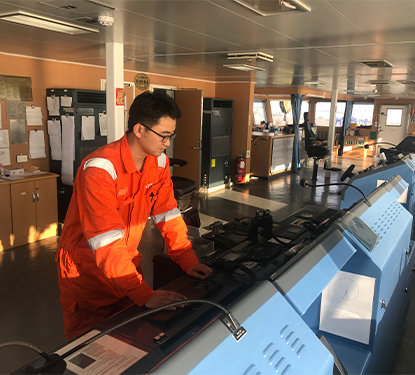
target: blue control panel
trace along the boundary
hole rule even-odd
[[[375,190],[379,181],[387,181],[396,175],[399,175],[408,185],[407,200],[401,204],[413,215],[415,214],[415,196],[414,192],[415,178],[415,154],[410,154],[405,156],[400,160],[394,163],[380,166],[372,166],[351,177],[347,182],[360,189],[366,195]],[[362,195],[355,189],[346,185],[341,194],[341,198],[340,209],[349,208],[356,202],[362,198]],[[412,232],[412,239],[415,239],[415,222]]]
[[[326,236],[321,236],[309,246],[308,253],[289,268],[275,273],[272,277],[273,283],[308,325],[313,332],[325,334],[328,341],[345,367],[348,373],[358,374],[371,373],[376,374],[389,372],[404,319],[407,296],[404,291],[409,282],[408,278],[414,261],[410,246],[412,215],[397,201],[408,185],[401,177],[397,176],[384,183],[368,195],[368,202],[362,201],[356,205],[334,224]],[[336,274],[337,270],[374,279],[373,303],[369,334],[366,343],[351,339],[346,336],[320,330],[320,314],[322,306],[322,292]],[[338,324],[345,324],[340,318]]]

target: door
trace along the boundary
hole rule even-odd
[[[43,239],[58,235],[57,234],[57,198],[56,193],[57,189],[56,184],[56,177],[51,178],[35,180],[36,211],[36,220],[38,236],[38,239]]]
[[[183,167],[179,167],[175,168],[174,175],[184,177],[195,181],[197,186],[198,191],[200,187],[201,175],[201,144],[203,95],[203,90],[177,90],[175,93],[175,100],[181,111],[182,117],[177,120],[176,129],[177,135],[174,146],[174,157],[188,161],[187,165]]]
[[[409,105],[382,105],[380,109],[380,117],[377,138],[378,145],[377,146],[377,154],[380,148],[388,148],[393,146],[380,143],[383,142],[387,142],[397,146],[407,135],[409,120]]]

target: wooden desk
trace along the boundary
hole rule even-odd
[[[268,178],[291,169],[293,146],[293,140],[294,136],[293,134],[287,135],[278,135],[274,136],[260,135],[252,135],[251,160],[251,174],[255,176],[266,177]]]
[[[369,136],[354,136],[344,135],[344,144],[343,153],[347,153],[347,155],[352,156],[363,156],[363,157],[375,155],[376,151],[375,147],[367,149],[364,148],[364,145],[373,143],[375,141],[370,141]]]
[[[57,186],[56,179],[59,175],[52,173],[37,173],[15,180],[4,180],[0,178],[0,210],[1,214],[0,223],[0,251],[57,235]]]

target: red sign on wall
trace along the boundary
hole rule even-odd
[[[124,88],[116,88],[116,105],[123,106],[124,106]]]

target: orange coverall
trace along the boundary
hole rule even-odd
[[[144,281],[140,267],[141,257],[137,249],[147,220],[150,216],[163,235],[171,257],[185,271],[198,262],[187,236],[187,228],[180,214],[173,193],[168,158],[164,153],[159,158],[150,155],[146,157],[142,172],[137,171],[127,143],[127,138],[125,134],[120,140],[100,148],[88,156],[81,164],[74,183],[73,194],[67,213],[56,257],[59,283],[61,291],[60,300],[67,339],[78,335],[122,309],[133,303],[142,306],[148,301],[154,292]]]

